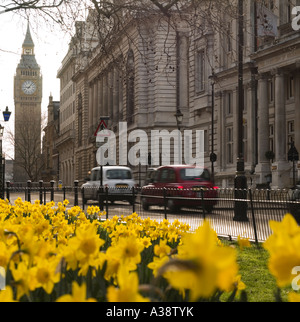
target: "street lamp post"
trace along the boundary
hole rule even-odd
[[[244,21],[243,0],[238,0],[238,66],[238,136],[238,155],[236,172],[235,183],[235,199],[239,199],[235,201],[234,212],[234,216],[233,220],[238,221],[248,221],[247,214],[247,202],[242,200],[247,198],[247,179],[245,175],[245,171],[243,141],[243,121],[244,99],[243,74],[243,62],[244,40]]]
[[[215,96],[215,75],[213,70],[211,77],[210,75],[209,77],[211,81],[211,86],[212,90],[211,97],[212,104],[211,119],[211,152],[210,156],[211,166],[211,174],[213,181],[215,176],[214,173],[214,164],[217,160],[217,156],[214,152],[214,114]]]
[[[102,210],[104,210],[103,197],[104,192],[103,185],[103,160],[100,160],[100,178],[99,195],[99,208]],[[107,124],[110,118],[109,116],[104,116],[106,117],[100,117],[99,131],[102,131],[106,129],[107,128]],[[102,154],[101,155],[102,157]]]
[[[183,115],[180,109],[178,108],[175,115],[174,115],[176,119],[178,131],[178,149],[179,159],[178,157],[179,164],[182,164],[182,160],[181,141],[181,131],[180,133],[182,123],[183,121]]]
[[[4,128],[0,123],[0,169],[0,183],[1,189],[0,198],[3,199],[4,199],[4,184],[5,178],[4,180],[5,174],[4,176],[5,170],[4,172],[4,167],[3,160],[6,158],[3,158],[2,153],[2,142],[4,130]]]
[[[3,127],[0,123],[0,190],[0,198],[3,199],[4,199],[5,184],[5,156],[3,159],[3,148],[2,143],[4,131],[4,125]],[[5,111],[3,111],[4,122],[8,122],[10,117],[11,113],[8,109],[8,107],[7,106]]]

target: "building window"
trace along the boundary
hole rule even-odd
[[[204,151],[206,154],[209,150],[209,139],[208,130],[204,130]]]
[[[293,76],[289,76],[287,82],[287,100],[294,98],[294,78]]]
[[[268,94],[269,104],[273,102],[274,102],[274,85],[273,80],[270,80],[268,83]]]
[[[227,164],[232,164],[233,162],[233,129],[232,127],[228,127],[226,130],[226,160]]]
[[[225,95],[225,109],[226,115],[231,115],[232,113],[232,109],[233,109],[232,105],[233,99],[232,100],[233,93],[231,92],[227,92]]]
[[[288,131],[287,136],[288,142],[287,142],[288,144],[287,151],[290,149],[291,145],[291,143],[295,141],[294,124],[294,120],[287,122],[287,133]]]
[[[205,75],[205,51],[203,50],[201,50],[196,53],[196,65],[195,77],[196,93],[199,94],[199,93],[204,91],[205,89],[204,83]]]

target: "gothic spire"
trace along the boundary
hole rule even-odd
[[[24,46],[29,47],[34,47],[34,42],[33,42],[31,34],[30,29],[29,21],[28,20],[27,31],[24,42],[23,43],[23,48]]]

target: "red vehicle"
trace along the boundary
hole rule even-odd
[[[207,212],[211,212],[214,206],[217,202],[217,187],[214,186],[208,169],[194,166],[184,165],[176,165],[172,166],[162,166],[157,169],[152,182],[142,188],[141,195],[142,206],[144,210],[148,210],[151,205],[164,206],[164,196],[166,197],[169,210],[173,212],[179,211],[181,207],[190,207],[194,208],[203,206]]]

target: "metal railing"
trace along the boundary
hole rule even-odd
[[[300,224],[300,199],[293,198],[294,190],[280,190],[250,189],[244,190],[242,194],[243,198],[238,199],[235,189],[226,189],[211,190],[200,188],[195,193],[195,189],[154,189],[146,194],[144,190],[139,188],[134,188],[122,190],[105,187],[88,188],[82,189],[76,180],[73,186],[56,187],[54,181],[47,183],[41,182],[35,183],[29,182],[22,185],[7,183],[6,190],[6,198],[12,203],[19,197],[30,202],[37,200],[44,204],[50,201],[61,202],[67,199],[70,207],[79,205],[84,210],[90,205],[98,205],[104,213],[104,219],[108,219],[114,216],[129,215],[135,212],[142,218],[148,217],[159,221],[167,219],[171,222],[176,219],[183,223],[190,225],[192,232],[207,219],[218,235],[230,238],[244,237],[256,242],[265,241],[271,233],[269,220],[281,221],[287,213],[291,213]],[[235,215],[239,207],[246,208],[246,217],[242,220],[237,220]],[[97,196],[90,200],[91,193]],[[144,204],[146,199],[149,204]]]

